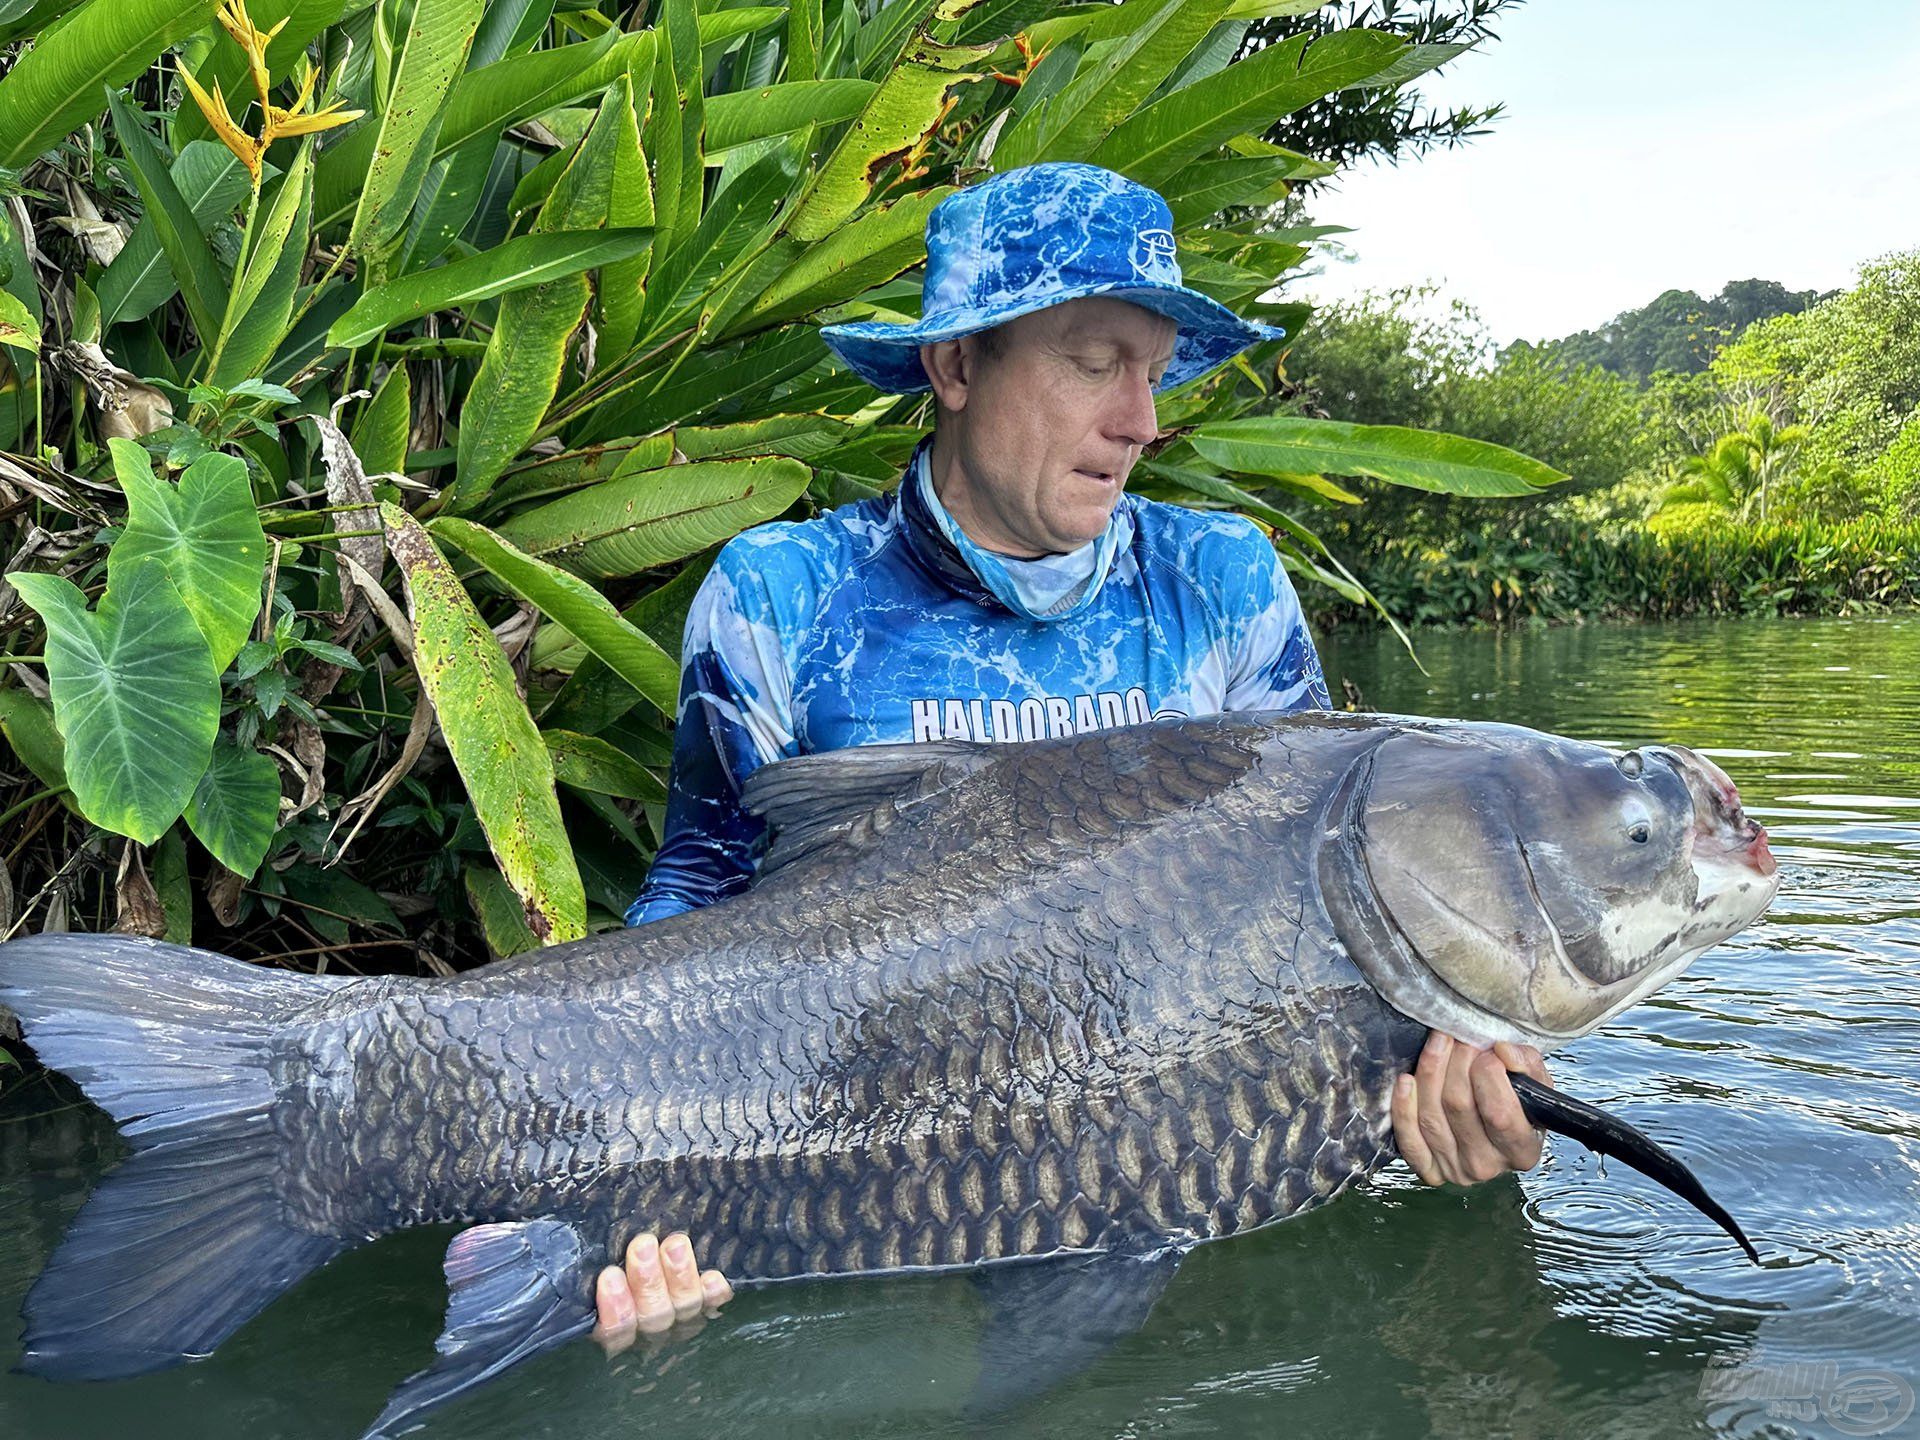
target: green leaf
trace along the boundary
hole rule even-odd
[[[1030,110],[1001,136],[994,149],[994,164],[1002,170],[1038,160],[1082,158],[1147,99],[1224,15],[1230,0],[1126,0],[1129,5],[1149,8],[1149,15],[1123,37],[1092,48],[1083,59],[1076,76],[1061,92]]]
[[[187,945],[192,941],[193,897],[186,861],[185,841],[178,826],[172,826],[159,840],[150,853],[150,877],[165,918],[164,939],[172,944]]]
[[[311,170],[297,165],[284,184],[298,187],[292,191],[292,211],[275,260],[254,300],[242,309],[229,311],[225,322],[230,328],[216,349],[211,377],[213,383],[231,386],[232,395],[246,394],[250,378],[267,369],[288,336],[309,239]],[[285,395],[283,387],[272,387]]]
[[[662,254],[672,255],[692,236],[700,219],[704,179],[702,158],[704,103],[702,47],[698,32],[696,0],[666,0],[655,21],[656,49],[652,91],[653,101],[647,141],[655,166],[655,210]]]
[[[789,82],[802,83],[813,82],[817,74],[822,22],[821,0],[790,0],[786,38],[787,74]]]
[[[302,141],[292,166],[282,178],[264,217],[258,224],[250,253],[243,258],[227,312],[228,327],[248,310],[261,295],[277,267],[295,227],[311,178],[313,136]],[[299,238],[302,251],[305,237],[303,225]]]
[[[955,190],[942,185],[877,206],[806,250],[734,323],[730,334],[803,316],[853,299],[925,260],[925,225],[932,208]]]
[[[380,98],[379,122],[348,242],[350,250],[379,266],[388,245],[403,232],[427,165],[434,156],[436,135],[451,85],[464,69],[467,54],[485,8],[485,0],[416,0],[407,29],[396,50],[391,91]]]
[[[1347,30],[1323,38],[1309,48],[1304,34],[1276,44],[1146,106],[1118,125],[1088,158],[1094,163],[1118,170],[1140,183],[1155,187],[1171,182],[1185,165],[1215,152],[1230,139],[1245,132],[1259,133],[1282,117],[1389,65],[1405,47],[1397,37],[1367,30]]]
[[[560,279],[633,255],[650,242],[652,231],[625,227],[621,229],[527,234],[510,239],[494,248],[421,273],[400,278],[363,295],[327,332],[328,345],[355,349],[403,322],[437,311],[468,305],[519,289]]]
[[[455,481],[443,501],[450,511],[468,509],[483,499],[511,461],[534,439],[557,390],[569,340],[584,318],[592,292],[584,273],[575,273],[513,292],[503,300],[486,353],[462,406]],[[533,233],[585,233],[606,225],[611,202],[616,156],[632,120],[630,83],[623,76],[612,87],[541,210]]]
[[[851,218],[870,195],[881,167],[877,163],[927,137],[938,121],[948,94],[982,77],[919,64],[905,63],[885,77],[860,114],[812,178],[807,193],[786,229],[802,243],[823,240]]]
[[[503,959],[539,948],[541,942],[528,926],[524,905],[499,872],[468,865],[463,872],[463,881],[471,908],[480,923],[488,948],[495,958]]]
[[[664,804],[667,797],[666,785],[649,770],[609,742],[598,737],[561,730],[545,730],[542,735],[550,751],[559,781],[581,791],[654,804]]]
[[[583,441],[649,432],[678,421],[707,413],[714,406],[746,394],[763,394],[773,386],[821,363],[822,344],[814,327],[797,324],[721,347],[698,349],[678,364],[645,377],[651,382],[622,397],[595,416]]]
[[[605,663],[589,652],[540,717],[543,726],[597,734],[629,712],[641,699],[639,692],[618,677]],[[674,661],[676,668],[687,613],[709,566],[701,559],[682,566],[667,582],[646,593],[622,611],[622,618],[648,634]],[[675,711],[671,707],[660,712],[669,719]]]
[[[639,115],[646,109],[646,95],[628,84],[621,86],[622,100],[617,102],[610,196],[606,223],[609,228],[634,228],[654,226],[656,220],[651,180],[639,130]],[[645,304],[645,283],[652,259],[651,246],[633,257],[602,266],[599,281],[600,321],[598,342],[599,364],[603,367],[621,358],[634,343]]]
[[[133,441],[116,437],[109,441],[116,473],[128,502],[128,520],[109,557],[110,574],[149,556],[163,563],[207,641],[216,672],[224,671],[240,650],[260,610],[268,549],[243,461],[227,454],[209,454],[193,462],[175,485],[155,476],[148,453]]]
[[[68,780],[84,814],[96,825],[150,844],[182,813],[208,763],[217,729],[222,694],[205,638],[159,561],[146,557],[119,569],[95,612],[86,610],[84,593],[62,577],[18,572],[7,577],[47,626],[47,670],[56,725],[63,740]]]
[[[0,165],[20,169],[101,112],[102,87],[114,90],[129,83],[175,42],[212,23],[215,0],[88,0],[23,53],[0,82]]]
[[[366,474],[390,474],[404,471],[411,426],[411,396],[409,375],[405,362],[393,365],[366,407],[357,418],[351,437],[352,446]]]
[[[527,907],[530,924],[546,943],[561,943],[585,935],[585,899],[560,814],[551,759],[519,695],[506,656],[428,534],[406,513],[388,502],[380,507],[390,549],[404,574],[415,635],[415,665],[481,826],[503,874]]]
[[[138,188],[203,344],[210,344],[219,333],[228,283],[188,203],[173,183],[169,161],[116,91],[107,97],[116,132]]]
[[[403,927],[389,903],[373,890],[337,869],[307,864],[292,865],[280,875],[289,897],[304,907],[307,923],[325,938],[338,944],[348,941],[350,925],[401,931]]]
[[[98,290],[103,327],[143,318],[179,289],[160,242],[154,216],[142,214],[121,252],[101,275]],[[225,146],[210,140],[193,140],[182,147],[171,168],[170,175],[203,234],[209,234],[228,217],[250,187],[245,167]]]
[[[239,747],[223,737],[214,744],[211,759],[185,811],[188,825],[217,861],[244,879],[251,879],[262,862],[276,832],[281,790],[278,771],[271,759],[254,749]]]
[[[1204,424],[1187,437],[1197,454],[1226,470],[1278,477],[1327,474],[1360,475],[1423,490],[1467,496],[1526,495],[1569,478],[1548,465],[1491,442],[1399,426],[1368,426],[1298,417],[1257,417]]]
[[[751,90],[718,94],[706,99],[705,161],[710,167],[724,162],[726,150],[804,129],[809,124],[824,127],[859,115],[878,88],[878,82],[860,79],[830,79],[784,83]]]
[[[0,289],[0,345],[37,353],[41,343],[41,332],[39,322],[25,304],[9,292]]]
[[[622,618],[618,610],[586,581],[556,566],[530,556],[492,532],[471,522],[442,516],[427,527],[435,538],[451,543],[517,595],[560,624],[612,670],[665,713],[674,713],[679,679],[677,662],[646,634]]]
[[[15,754],[47,789],[59,792],[69,789],[64,767],[63,746],[50,703],[16,687],[0,689],[0,730]]]
[[[760,457],[746,460],[705,462],[622,475],[523,513],[497,527],[500,535],[531,555],[548,556],[575,573],[592,578],[622,578],[690,555],[783,512],[805,489],[811,474],[802,462],[782,457]]]

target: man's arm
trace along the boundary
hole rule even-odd
[[[1426,1184],[1472,1184],[1539,1164],[1544,1138],[1526,1119],[1506,1072],[1515,1069],[1550,1084],[1541,1054],[1535,1047],[1503,1043],[1488,1052],[1436,1031],[1430,1033],[1414,1072],[1398,1080],[1391,1105],[1396,1142],[1401,1154]],[[1262,537],[1250,571],[1224,708],[1228,710],[1331,708],[1321,664],[1293,587],[1271,546]]]
[[[784,650],[768,621],[769,602],[759,571],[741,560],[737,543],[724,548],[689,608],[682,647],[683,663],[664,836],[645,883],[625,917],[631,926],[702,907],[744,889],[751,879],[765,824],[744,810],[739,797],[746,778],[764,763],[797,753],[789,710],[790,682]]]

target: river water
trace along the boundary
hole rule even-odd
[[[815,1435],[1582,1437],[1920,1435],[1912,1405],[1920,1376],[1920,618],[1698,624],[1423,636],[1424,676],[1391,638],[1351,632],[1323,647],[1337,694],[1343,675],[1379,710],[1511,721],[1618,744],[1679,741],[1717,758],[1770,831],[1785,883],[1768,917],[1655,997],[1550,1060],[1557,1084],[1636,1123],[1680,1152],[1756,1241],[1766,1262],[1756,1269],[1709,1223],[1647,1181],[1557,1138],[1537,1171],[1467,1189],[1426,1190],[1400,1166],[1315,1214],[1193,1253],[1140,1333],[1053,1393],[986,1421],[969,1414],[982,1309],[964,1280],[842,1282],[743,1296],[700,1333],[607,1362],[586,1342],[549,1354],[433,1420],[422,1436]],[[442,1304],[439,1231],[399,1236],[342,1258],[272,1306],[207,1361],[134,1381],[66,1386],[0,1373],[0,1437],[356,1437],[396,1382],[429,1360]],[[122,1151],[98,1112],[39,1080],[0,1094],[0,1369],[18,1357],[18,1301],[92,1183]]]

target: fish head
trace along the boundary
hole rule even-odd
[[[1680,973],[1703,951],[1757,921],[1777,890],[1780,877],[1763,828],[1745,814],[1732,781],[1711,761],[1680,745],[1655,745],[1620,753],[1592,744],[1509,726],[1464,725],[1402,730],[1353,767],[1331,815],[1321,855],[1323,887],[1341,939],[1372,984],[1403,1014],[1474,1044],[1510,1039],[1550,1050],[1589,1031]]]

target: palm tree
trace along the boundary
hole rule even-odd
[[[1663,492],[1655,511],[1683,503],[1703,503],[1736,512],[1741,520],[1751,519],[1757,501],[1759,521],[1767,518],[1770,488],[1785,468],[1791,455],[1808,438],[1808,427],[1796,424],[1779,426],[1764,412],[1750,413],[1743,428],[1719,437],[1705,454],[1690,457],[1677,468],[1683,478]]]

